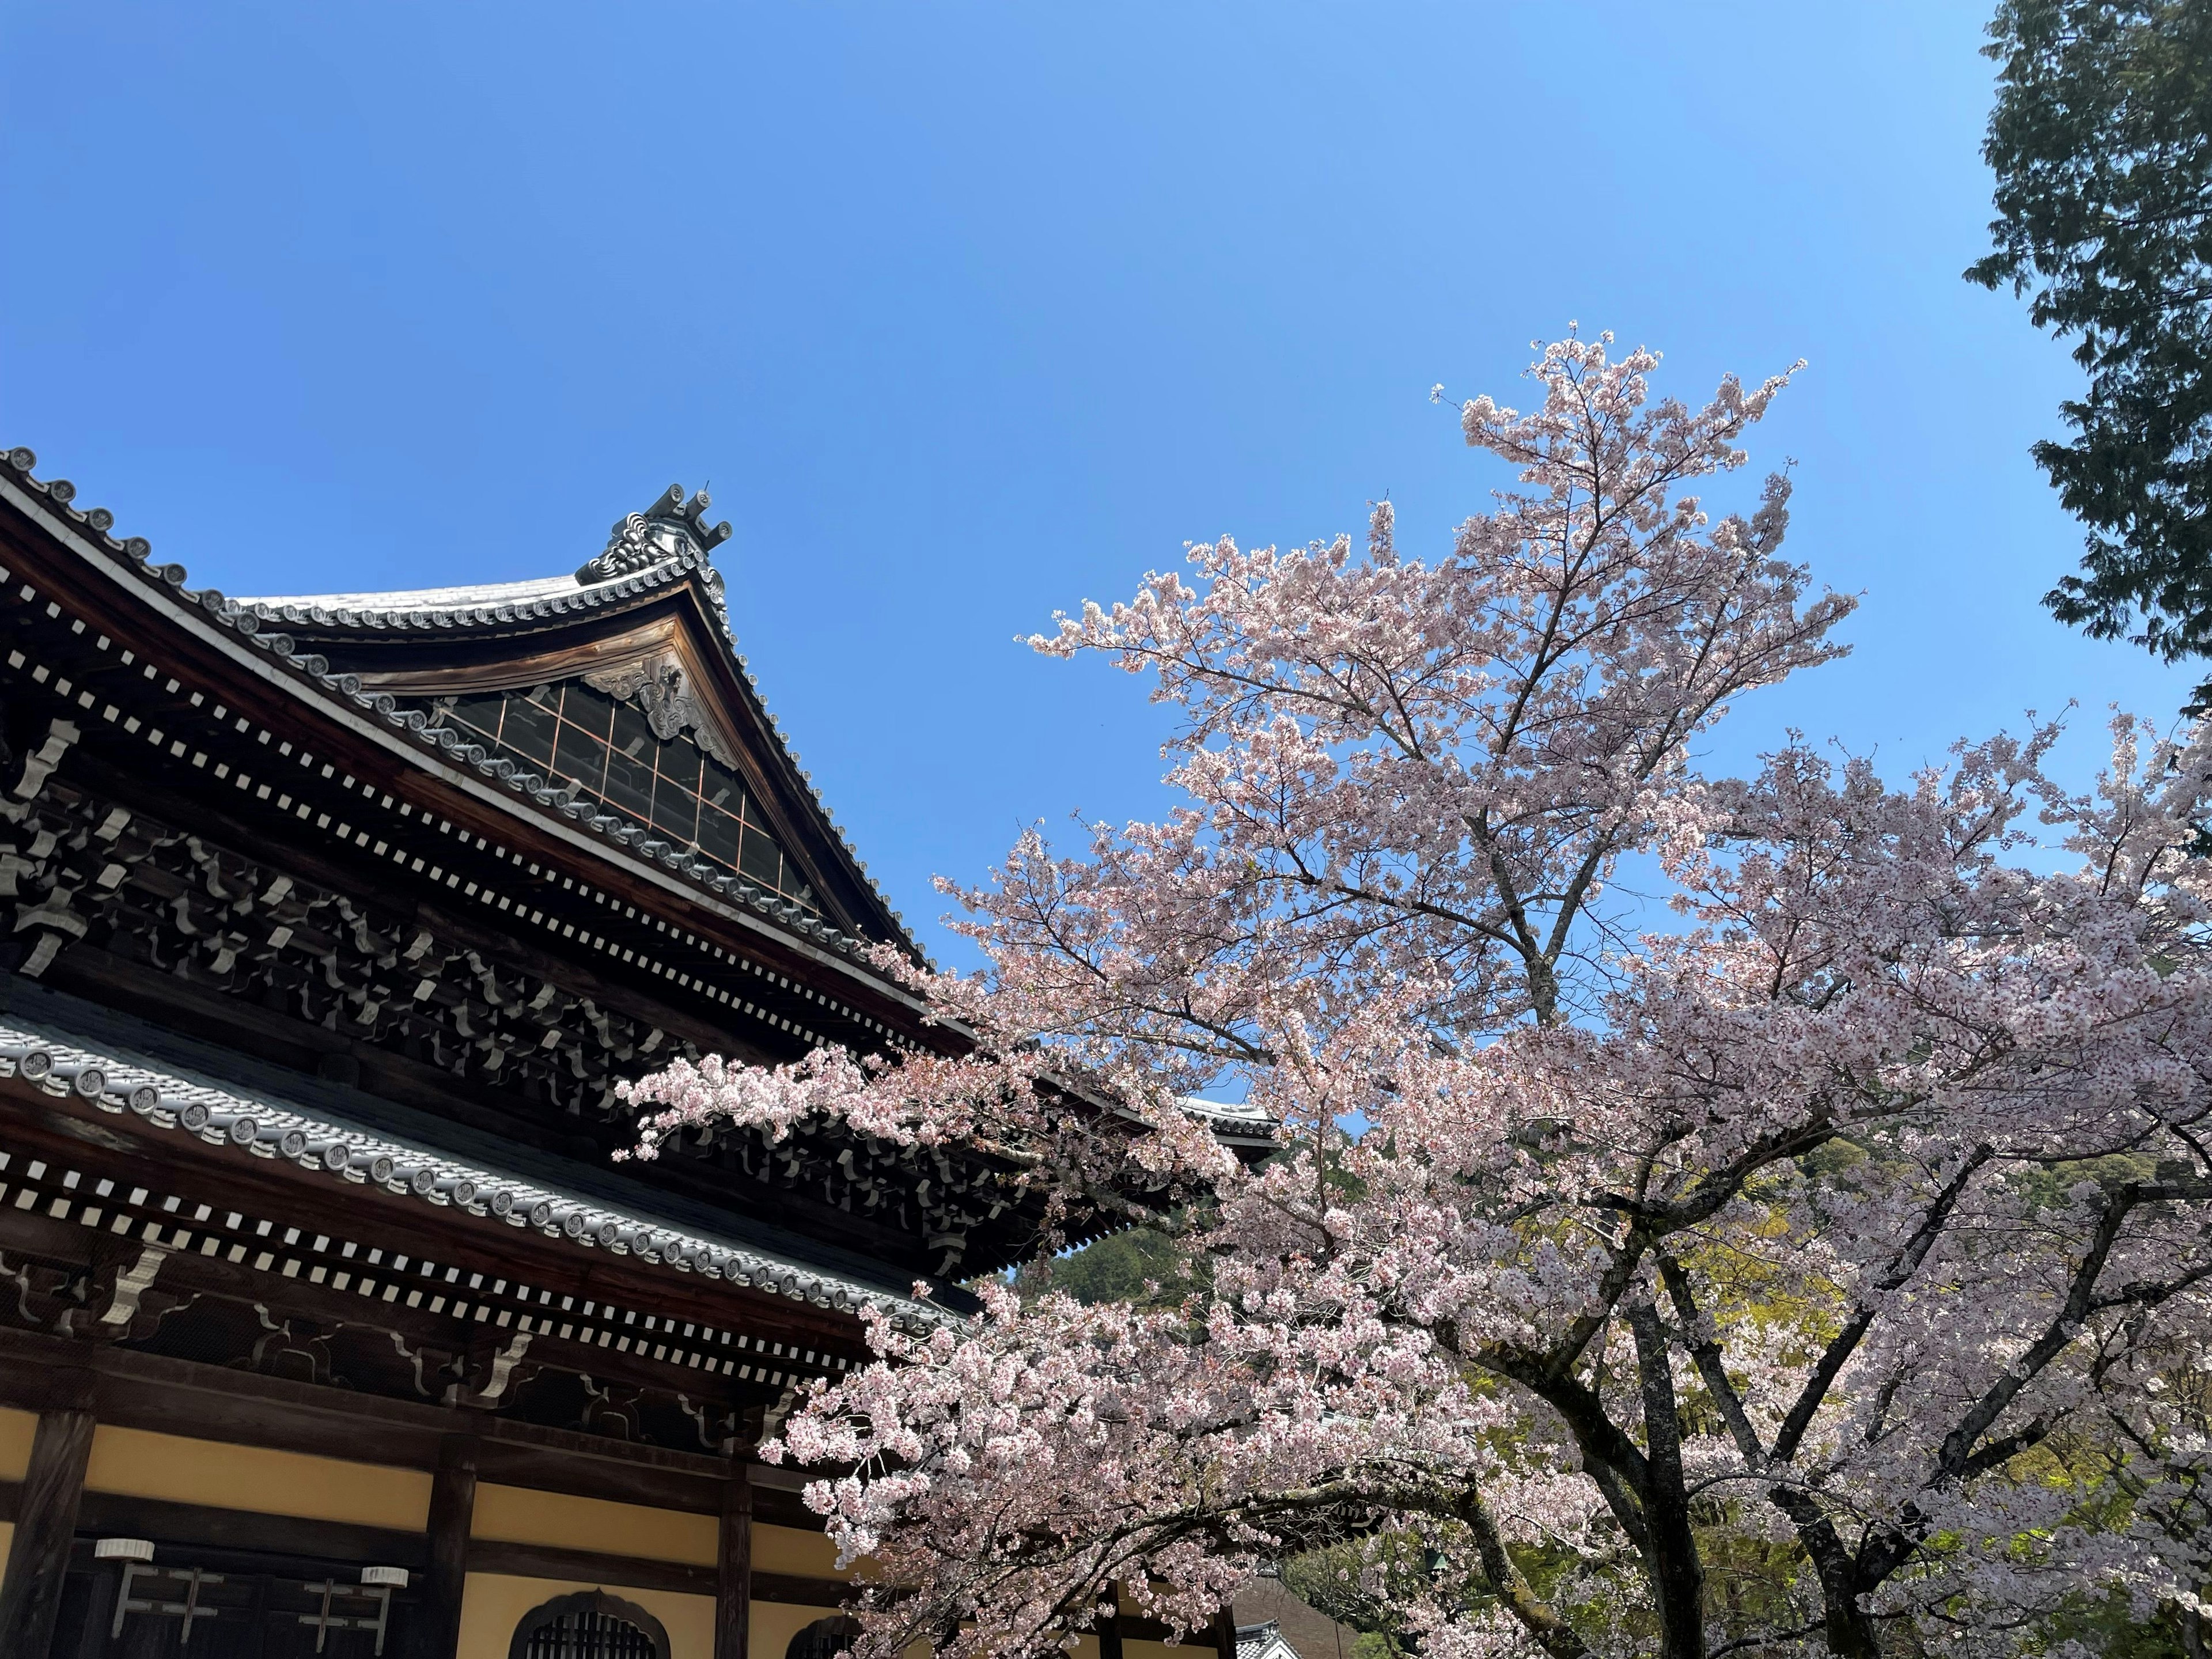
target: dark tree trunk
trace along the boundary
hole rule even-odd
[[[1646,1535],[1644,1553],[1661,1623],[1662,1659],[1702,1659],[1705,1650],[1703,1562],[1692,1524],[1681,1461],[1680,1423],[1668,1349],[1656,1306],[1647,1300],[1631,1301],[1626,1310],[1637,1348],[1643,1401],[1647,1458],[1642,1495]]]

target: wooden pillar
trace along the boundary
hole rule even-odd
[[[1232,1601],[1223,1606],[1217,1613],[1214,1623],[1214,1638],[1218,1659],[1237,1659],[1237,1626]]]
[[[14,1659],[46,1659],[58,1612],[94,1430],[94,1419],[88,1410],[68,1409],[46,1412],[40,1416],[19,1499],[14,1534],[0,1590],[0,1652]]]
[[[430,1497],[427,1532],[428,1565],[415,1613],[415,1631],[410,1645],[416,1659],[456,1659],[466,1572],[466,1561],[477,1477],[477,1440],[467,1435],[448,1435],[443,1438]]]
[[[732,1458],[724,1489],[719,1543],[714,1659],[748,1659],[751,1562],[752,1501],[748,1464],[741,1458]]]
[[[1098,1620],[1096,1629],[1101,1659],[1124,1659],[1123,1644],[1118,1614],[1120,1595],[1118,1584],[1109,1583],[1107,1587],[1109,1598],[1114,1609]]]

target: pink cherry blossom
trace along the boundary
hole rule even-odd
[[[1747,779],[1705,776],[1697,741],[1736,697],[1839,654],[1830,635],[1851,607],[1781,558],[1790,486],[1775,476],[1742,516],[1706,507],[1787,375],[1689,407],[1650,396],[1656,356],[1596,338],[1544,347],[1527,414],[1480,398],[1462,406],[1465,436],[1518,476],[1432,564],[1401,555],[1386,503],[1366,539],[1247,551],[1224,539],[1036,641],[1048,654],[1103,653],[1180,714],[1170,775],[1185,802],[1160,823],[1090,826],[1073,853],[1025,835],[988,887],[960,895],[984,972],[910,976],[969,1048],[874,1066],[832,1051],[769,1072],[710,1060],[641,1080],[645,1154],[672,1135],[782,1134],[829,1122],[901,1145],[979,1146],[1066,1237],[1121,1220],[1176,1234],[1197,1267],[1176,1299],[1097,1306],[987,1286],[980,1318],[872,1333],[879,1360],[807,1398],[762,1452],[823,1471],[807,1494],[848,1558],[871,1562],[860,1650],[884,1659],[919,1639],[951,1658],[1036,1652],[1092,1624],[1116,1586],[1147,1614],[1194,1631],[1256,1565],[1319,1544],[1364,1540],[1368,1581],[1430,1656],[2012,1652],[2069,1595],[2203,1611],[2212,1381],[2212,860],[2199,858],[2212,741],[2115,718],[2112,768],[2084,794],[2051,775],[2054,726],[1959,746],[1948,763],[1893,784],[1864,760],[1793,739]],[[1229,1088],[1280,1126],[1273,1158],[1234,1159],[1185,1097]],[[1384,1547],[1411,1535],[1430,1549],[1411,1583]]]

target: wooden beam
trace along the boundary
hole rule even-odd
[[[1219,1659],[1237,1659],[1237,1625],[1232,1602],[1224,1604],[1216,1613],[1213,1630],[1214,1644]]]
[[[751,1489],[747,1463],[741,1459],[732,1459],[729,1476],[725,1483],[720,1527],[714,1659],[749,1659],[750,1607],[751,1593]]]
[[[833,1608],[842,1607],[856,1587],[840,1580],[755,1571],[750,1577],[750,1592],[753,1601]]]
[[[496,1482],[697,1513],[718,1514],[727,1465],[721,1460],[424,1404],[416,1404],[191,1361],[106,1347],[0,1327],[0,1405],[43,1411],[61,1404],[88,1403],[103,1421],[176,1435],[277,1449],[343,1460],[435,1471],[444,1436],[459,1432],[479,1437],[479,1478]]]
[[[290,1558],[309,1562],[392,1565],[419,1573],[427,1564],[424,1536],[411,1531],[91,1491],[85,1493],[77,1521],[81,1534],[145,1537],[159,1545]]]
[[[702,1596],[715,1594],[716,1570],[709,1566],[623,1556],[557,1547],[478,1540],[471,1543],[467,1558],[468,1571],[562,1580],[620,1588],[659,1590]]]
[[[1096,1630],[1100,1652],[1100,1659],[1124,1659],[1123,1639],[1120,1612],[1120,1595],[1118,1584],[1109,1584],[1108,1589],[1114,1609],[1097,1620]]]
[[[42,1413],[37,1425],[26,1474],[19,1493],[15,1524],[3,1579],[0,1579],[0,1654],[37,1659],[49,1650],[76,1530],[95,1424],[92,1413],[81,1409],[63,1409]]]
[[[147,1536],[161,1546],[287,1559],[304,1571],[319,1571],[331,1563],[398,1565],[426,1577],[432,1570],[431,1537],[414,1532],[88,1491],[77,1516],[80,1534]],[[717,1568],[605,1553],[474,1539],[465,1546],[465,1570],[707,1595],[717,1590]],[[840,1581],[757,1573],[753,1579],[755,1599],[820,1607],[838,1606],[849,1588]],[[0,1519],[12,1518],[21,1501],[21,1482],[0,1482]],[[80,1539],[77,1565],[82,1570],[86,1548]],[[434,1486],[432,1522],[436,1522],[437,1492]]]
[[[477,1480],[478,1446],[473,1437],[455,1434],[444,1437],[430,1496],[427,1525],[428,1564],[415,1620],[412,1659],[456,1659],[462,1604],[467,1573],[470,1535]]]

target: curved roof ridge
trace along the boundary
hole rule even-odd
[[[266,614],[293,608],[303,611],[404,611],[428,605],[469,608],[580,591],[584,586],[572,574],[493,583],[477,583],[430,588],[240,597],[239,601]]]
[[[239,599],[213,587],[191,588],[183,564],[154,564],[152,544],[143,537],[117,538],[110,510],[76,507],[76,487],[68,480],[34,477],[35,452],[21,446],[0,451],[0,465],[144,580],[198,607],[209,618],[335,696],[489,778],[540,807],[575,821],[636,854],[638,836],[611,815],[591,813],[547,785],[546,780],[495,757],[449,728],[431,725],[418,711],[401,709],[391,694],[367,690],[357,675],[334,672],[328,659],[264,623],[325,626],[451,628],[456,611],[472,611],[474,605],[428,606],[317,618],[300,599]],[[759,684],[737,645],[723,599],[721,578],[696,543],[633,573],[586,584],[579,579],[606,558],[605,553],[570,577],[538,579],[553,586],[546,596],[525,602],[534,614],[553,615],[637,595],[697,574],[722,632],[730,662],[761,711],[764,728],[838,848],[891,921],[898,943],[923,963],[928,961],[906,919],[875,881],[765,702]],[[665,848],[650,854],[662,866],[857,960],[865,957],[864,942],[817,922],[811,924],[742,878],[722,876]],[[528,620],[528,615],[498,616],[496,603],[486,622]],[[662,502],[682,494],[674,485]]]

